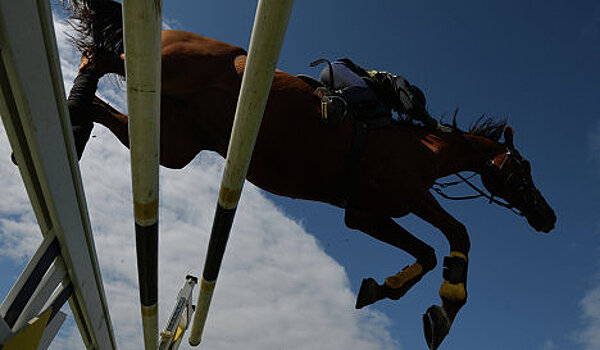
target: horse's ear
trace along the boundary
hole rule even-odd
[[[504,131],[504,138],[505,142],[504,144],[509,148],[514,148],[513,139],[513,131],[512,127],[508,126],[507,126]]]

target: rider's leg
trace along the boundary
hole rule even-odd
[[[321,73],[320,77],[320,81],[332,90],[323,94],[328,95],[332,95],[336,96],[340,95],[348,106],[349,111],[360,119],[369,119],[388,116],[390,112],[373,89],[355,72],[344,61],[335,61],[325,67]],[[330,99],[326,102],[328,110],[336,111],[341,109],[335,104],[339,102],[335,99]]]
[[[374,280],[368,279],[363,282],[357,303],[357,309],[384,298],[398,299],[403,295],[429,271],[436,267],[436,257],[433,249],[400,226],[392,219],[386,216],[358,210],[347,209],[345,215],[345,223],[350,228],[359,230],[379,240],[392,245],[407,252],[416,258],[416,262],[404,269],[396,275],[388,277],[382,285],[377,285]]]
[[[120,112],[98,97],[95,97],[92,103],[90,116],[92,117],[94,122],[98,123],[106,127],[113,132],[113,133],[124,146],[129,147],[128,128],[128,116]]]

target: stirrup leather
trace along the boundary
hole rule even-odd
[[[325,87],[320,87],[315,90],[315,92],[321,99],[321,120],[327,124],[335,125],[343,121],[348,113],[348,107],[346,101],[341,97],[336,95],[327,88]]]

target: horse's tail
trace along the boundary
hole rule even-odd
[[[123,37],[122,8],[121,4],[112,0],[63,0],[63,2],[71,12],[69,18],[69,22],[77,34],[70,35],[75,46],[83,53],[92,55],[99,52],[113,54],[118,56],[124,52]]]

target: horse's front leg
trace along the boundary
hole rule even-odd
[[[407,252],[416,258],[416,262],[396,274],[385,279],[384,283],[380,285],[372,278],[364,279],[362,283],[356,303],[357,310],[384,298],[396,300],[401,297],[429,271],[437,265],[435,251],[428,245],[417,238],[400,226],[391,217],[375,213],[351,209],[347,209],[345,213],[345,223],[350,228],[359,230],[377,239]]]
[[[440,344],[447,334],[457,314],[466,302],[467,296],[466,286],[467,282],[468,255],[470,248],[470,240],[465,226],[445,211],[428,191],[426,195],[413,209],[413,213],[438,228],[445,236],[450,244],[450,255],[444,258],[443,283],[438,292],[442,301],[442,307],[435,305],[429,308],[423,318],[425,338],[430,349],[436,349]]]

